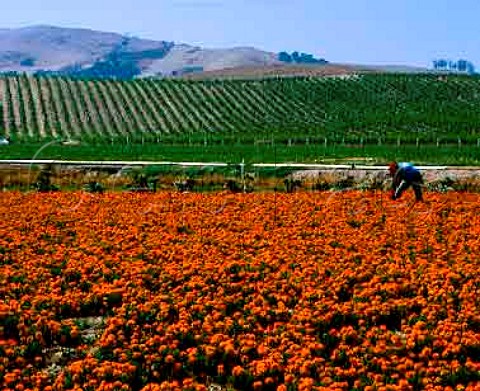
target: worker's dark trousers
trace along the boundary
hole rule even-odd
[[[415,194],[415,196],[417,201],[421,201],[423,200],[422,193],[421,184],[422,186],[423,181],[420,175],[418,175],[412,181],[402,180],[395,192],[395,199],[396,199],[400,198],[404,191],[408,189],[411,185],[413,189]]]

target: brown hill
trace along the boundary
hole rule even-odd
[[[348,75],[356,72],[375,69],[385,71],[389,69],[379,67],[375,68],[335,64],[291,64],[279,61],[279,54],[250,47],[239,47],[220,49],[208,49],[164,41],[147,40],[115,33],[103,32],[86,29],[45,26],[34,26],[17,29],[0,29],[0,72],[34,73],[50,73],[68,76],[97,77],[97,78],[110,77],[124,79],[147,76],[183,76],[191,78],[290,76],[315,76]],[[402,71],[409,72],[409,68],[402,67]],[[398,66],[390,69],[399,70]]]
[[[278,77],[313,76],[350,76],[358,73],[373,72],[373,70],[363,67],[331,64],[325,65],[301,65],[279,64],[277,65],[256,66],[250,67],[235,67],[217,70],[201,72],[187,75],[183,75],[184,78],[197,80],[204,79],[225,78],[229,79],[234,78],[245,78]]]
[[[114,33],[101,32],[87,29],[67,28],[48,26],[34,26],[18,29],[0,29],[0,72],[39,73],[56,73],[67,76],[110,77],[159,76],[169,76],[196,71],[216,71],[224,68],[233,67],[269,66],[279,64],[276,53],[268,52],[249,47],[241,47],[221,49],[208,49],[170,42],[147,40]]]

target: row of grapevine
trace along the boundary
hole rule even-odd
[[[186,118],[180,114],[179,109],[177,102],[172,100],[167,91],[156,83],[150,80],[149,84],[150,90],[153,95],[157,95],[160,101],[160,105],[170,112],[170,117],[173,117],[179,129],[181,129],[185,131],[189,131],[189,126],[187,123],[188,118]]]
[[[23,108],[22,115],[23,113],[22,124],[28,130],[29,137],[33,137],[38,126],[35,122],[35,112],[31,97],[30,90],[28,87],[28,79],[23,77],[19,79],[18,85],[20,90],[19,94],[23,103]]]
[[[76,138],[81,133],[88,134],[88,127],[86,124],[86,114],[81,110],[76,109],[80,102],[79,99],[69,99],[70,93],[67,81],[62,79],[58,80],[58,83],[54,83],[53,79],[48,79],[48,84],[52,92],[53,102],[57,116],[57,122],[61,132],[66,135],[70,134],[69,129],[71,127]]]
[[[239,138],[243,140],[274,136],[284,141],[296,137],[327,137],[338,141],[379,140],[394,142],[400,137],[408,143],[418,139],[424,142],[455,141],[458,137],[467,142],[476,142],[480,134],[480,83],[477,77],[449,76],[447,80],[430,75],[379,74],[345,78],[298,77],[262,80],[232,80],[200,81],[143,79],[134,81],[88,80],[18,76],[0,78],[0,92],[3,134],[9,135],[16,140],[37,140],[78,138],[88,140],[139,139],[156,140],[166,138]]]
[[[235,129],[233,133],[242,131],[249,125],[253,127],[255,123],[255,117],[247,106],[243,111],[236,106],[236,99],[231,97],[226,90],[219,86],[205,85],[207,86],[203,86],[204,95],[210,98],[213,105],[217,106],[218,115],[228,120],[229,124],[234,124]],[[254,132],[254,129],[250,130]]]
[[[9,111],[9,107],[6,103],[5,105],[4,102],[8,102],[9,98],[9,94],[6,81],[0,79],[0,110],[1,108],[0,117],[1,121],[0,124],[2,123],[4,124],[5,132],[5,136],[10,136],[10,128]],[[5,121],[4,118],[8,118]]]
[[[139,83],[133,83],[134,90],[137,96],[137,101],[139,101],[141,107],[146,107],[149,113],[152,113],[152,120],[154,124],[155,128],[166,129],[168,129],[166,122],[163,117],[164,117],[164,113],[163,109],[159,106],[155,106],[154,99],[150,98],[149,97],[144,89],[140,87]],[[155,129],[156,133],[159,129]]]

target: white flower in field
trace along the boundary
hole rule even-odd
[[[395,331],[395,334],[404,340],[408,339],[407,338],[407,335],[404,333],[400,331]]]

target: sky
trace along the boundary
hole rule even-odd
[[[480,68],[480,24],[478,20],[480,8],[480,0],[448,1],[444,0],[260,0],[16,0],[3,3],[0,15],[0,28],[14,28],[35,25],[50,25],[87,28],[103,31],[116,32],[145,38],[191,44],[209,48],[220,48],[238,46],[251,46],[268,51],[306,52],[335,63],[358,64],[394,64],[430,67],[433,59],[442,58],[457,60],[464,57]]]

